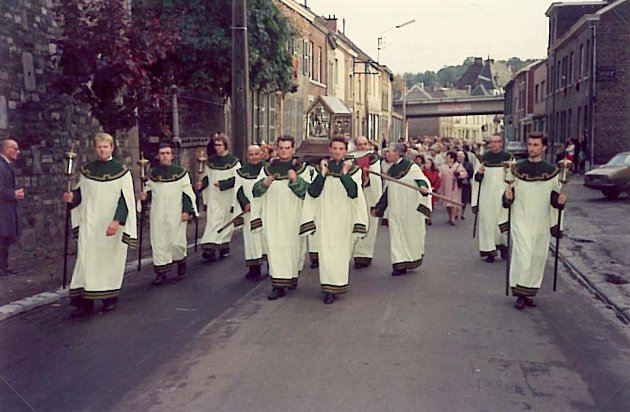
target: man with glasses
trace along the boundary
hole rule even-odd
[[[499,224],[505,214],[502,204],[502,197],[506,187],[504,181],[503,162],[511,160],[512,156],[503,149],[503,137],[496,133],[489,138],[489,150],[481,156],[479,160],[480,164],[474,176],[472,192],[472,207],[473,213],[478,213],[479,233],[479,246],[480,256],[490,263],[494,261],[498,249],[503,259],[507,259],[508,255],[506,236],[501,234]]]
[[[206,213],[206,224],[204,233],[201,240],[203,258],[209,261],[213,261],[217,258],[215,254],[217,250],[221,258],[227,257],[229,253],[229,244],[231,240],[233,229],[232,224],[220,232],[217,231],[230,220],[233,211],[234,187],[236,172],[241,166],[239,159],[229,153],[228,139],[224,134],[220,134],[213,138],[214,155],[209,156],[205,168],[205,175],[201,182],[197,182],[196,189],[202,193],[204,202],[207,206]]]
[[[18,238],[21,232],[20,212],[18,202],[23,200],[25,195],[23,188],[16,189],[15,176],[13,164],[17,159],[20,152],[18,144],[14,139],[5,139],[0,144],[0,276],[4,276],[17,273],[8,266],[9,246]]]
[[[304,254],[303,241],[299,236],[300,223],[305,195],[308,188],[308,173],[306,165],[298,162],[293,159],[295,140],[292,136],[280,136],[277,141],[278,158],[267,164],[261,169],[260,180],[253,186],[253,197],[261,199],[258,210],[252,210],[252,217],[251,226],[254,231],[262,230],[263,238],[267,248],[267,254],[272,285],[272,291],[268,296],[268,300],[274,300],[285,296],[285,289],[294,290],[297,286],[300,261]]]

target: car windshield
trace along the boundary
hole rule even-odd
[[[608,166],[626,166],[630,165],[630,155],[628,154],[617,154],[605,164]]]

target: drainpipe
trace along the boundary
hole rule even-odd
[[[595,77],[596,73],[596,49],[597,51],[596,42],[596,26],[592,25],[591,28],[592,60],[591,70],[590,77],[591,75],[590,90],[590,163],[590,167],[593,168],[594,162],[595,138],[595,130],[594,117],[595,113],[596,91],[596,81]]]
[[[553,52],[553,65],[554,69],[552,72],[552,78],[550,78],[552,87],[552,108],[551,119],[553,126],[549,132],[553,135],[552,142],[552,147],[551,160],[555,162],[555,158],[557,149],[556,141],[557,119],[555,114],[556,102],[556,94],[557,86],[556,82],[558,69],[556,57],[557,57],[555,49]]]

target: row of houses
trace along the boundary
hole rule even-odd
[[[253,140],[259,142],[274,141],[276,136],[287,134],[294,136],[298,141],[310,143],[327,142],[330,136],[352,137],[362,135],[374,141],[390,140],[394,136],[400,135],[401,116],[392,113],[392,94],[393,74],[388,67],[376,61],[362,50],[345,35],[345,21],[333,16],[320,16],[306,6],[292,0],[273,0],[281,12],[291,21],[297,33],[288,46],[293,54],[293,80],[296,92],[286,94],[272,93],[254,98],[253,110]]]
[[[562,2],[552,3],[546,12],[549,22],[548,58],[536,62],[518,72],[505,87],[505,134],[509,140],[522,140],[532,131],[544,132],[550,139],[550,155],[555,156],[570,138],[582,143],[591,164],[601,164],[620,151],[630,150],[630,73],[630,0],[612,0],[608,1]]]

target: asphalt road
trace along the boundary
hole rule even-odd
[[[424,266],[404,277],[390,277],[387,229],[380,227],[376,262],[368,269],[351,272],[350,292],[331,305],[322,305],[316,270],[304,270],[298,290],[277,301],[267,301],[268,281],[257,284],[244,280],[239,246],[227,260],[207,266],[194,257],[187,277],[158,288],[149,286],[150,274],[129,278],[116,311],[79,320],[68,319],[68,306],[44,308],[0,323],[0,409],[10,411],[130,411],[496,411],[533,410],[630,411],[630,331],[573,279],[562,273],[557,294],[551,292],[551,259],[537,308],[515,311],[512,298],[504,295],[504,266],[500,260],[491,265],[478,258],[470,219],[453,227],[447,226],[445,214],[439,210],[430,229]]]

